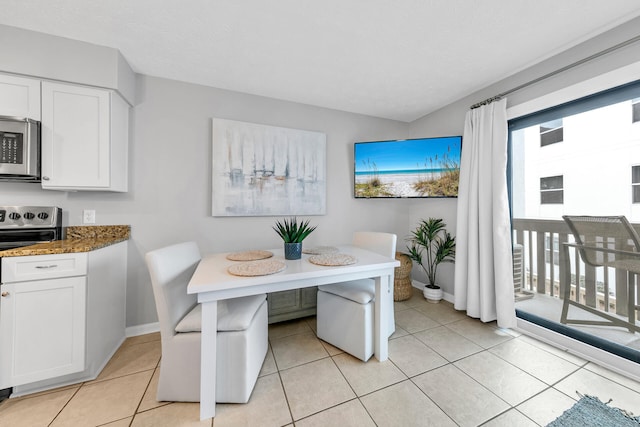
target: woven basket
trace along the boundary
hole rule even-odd
[[[403,301],[409,299],[412,295],[412,286],[410,276],[412,265],[412,261],[408,255],[397,251],[395,257],[400,262],[401,266],[394,268],[394,301]]]
[[[405,279],[396,279],[394,282],[394,301],[403,301],[411,298],[413,291],[410,277]]]

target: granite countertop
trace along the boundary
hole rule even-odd
[[[35,255],[44,255],[70,253],[88,252],[124,241],[130,238],[130,225],[108,225],[106,226],[72,226],[66,227],[66,238],[63,240],[42,243],[8,250],[0,251],[0,257],[9,257]]]

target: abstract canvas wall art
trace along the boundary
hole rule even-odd
[[[322,215],[326,213],[326,134],[317,132],[213,118],[212,123],[212,216],[271,216],[294,215]]]

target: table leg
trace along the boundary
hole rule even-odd
[[[202,420],[211,418],[215,416],[215,411],[216,397],[215,393],[216,389],[216,365],[217,343],[217,301],[203,302],[202,311],[201,350],[201,369],[200,402],[200,419]]]
[[[375,292],[376,290],[374,313],[374,353],[377,360],[384,361],[388,359],[388,336],[387,332],[388,318],[389,314],[386,308],[385,300],[387,288],[389,286],[390,276],[386,275],[387,276],[375,277]]]

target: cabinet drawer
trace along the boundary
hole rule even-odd
[[[8,257],[2,258],[2,282],[5,283],[17,282],[29,280],[37,280],[86,275],[87,273],[87,253],[71,253],[73,254],[44,255],[13,257]]]

